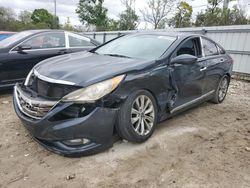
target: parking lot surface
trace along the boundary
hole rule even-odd
[[[250,187],[250,83],[232,80],[228,95],[223,104],[217,105],[210,103],[205,103],[199,106],[161,123],[159,125],[152,137],[146,142],[142,144],[134,144],[122,141],[116,142],[112,148],[102,153],[87,157],[77,158],[66,158],[49,152],[33,140],[23,126],[13,111],[11,94],[1,93],[0,98],[0,187],[121,187],[216,187]]]

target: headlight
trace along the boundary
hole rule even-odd
[[[67,102],[86,103],[93,103],[97,100],[112,92],[115,88],[116,89],[119,84],[123,79],[126,76],[124,75],[120,75],[109,80],[103,81],[92,85],[82,89],[80,89],[69,94],[62,98],[61,102]]]

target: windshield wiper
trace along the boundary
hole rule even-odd
[[[99,55],[100,54],[94,51],[92,51],[90,50],[89,52]]]
[[[132,58],[131,57],[123,55],[117,54],[103,54],[103,55],[117,57],[128,58]]]

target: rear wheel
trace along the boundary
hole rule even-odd
[[[212,100],[211,101],[217,104],[222,103],[224,100],[227,94],[228,89],[229,85],[229,77],[225,75],[220,81],[215,94]]]
[[[129,96],[121,107],[118,117],[118,122],[116,127],[117,129],[118,134],[124,139],[134,142],[143,142],[145,141],[152,135],[156,125],[157,121],[157,106],[154,98],[151,93],[145,90],[140,90],[133,93]]]

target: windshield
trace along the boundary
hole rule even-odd
[[[0,48],[8,47],[9,46],[21,39],[26,37],[34,33],[31,31],[25,31],[23,32],[17,33],[1,41],[0,42]]]
[[[156,59],[163,55],[163,54],[170,46],[176,39],[176,37],[165,36],[165,35],[161,36],[152,34],[145,34],[141,35],[132,35],[119,38],[97,49],[95,52],[99,54],[106,55],[135,58],[143,59],[152,60]]]

